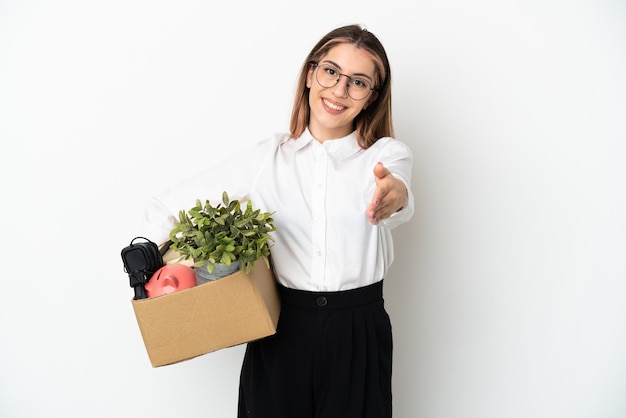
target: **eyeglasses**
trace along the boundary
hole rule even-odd
[[[366,98],[370,95],[371,91],[375,90],[372,86],[372,82],[366,78],[357,76],[353,77],[340,73],[338,68],[330,64],[315,64],[316,80],[321,87],[327,88],[334,87],[339,81],[342,75],[348,79],[347,90],[348,95],[354,100],[362,100]]]

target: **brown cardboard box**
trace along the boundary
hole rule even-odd
[[[156,367],[175,363],[218,350],[262,338],[275,333],[280,311],[280,304],[274,277],[263,261],[259,259],[250,274],[238,272],[229,276],[170,294],[148,299],[132,300],[134,311],[152,366]]]

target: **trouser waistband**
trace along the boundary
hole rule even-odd
[[[278,286],[282,304],[293,306],[306,309],[340,309],[353,307],[370,303],[382,300],[383,294],[383,280],[378,282],[364,287],[342,291],[319,292],[315,291],[309,291],[287,288],[279,284]]]

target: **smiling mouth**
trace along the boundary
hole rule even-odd
[[[345,109],[346,107],[332,103],[325,99],[322,99],[324,104],[331,109],[337,111],[341,111]]]

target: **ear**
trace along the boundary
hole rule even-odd
[[[306,79],[306,87],[310,89],[312,85],[313,72],[315,67],[312,65],[310,65],[309,68]]]
[[[178,289],[179,285],[178,280],[175,276],[167,274],[163,279],[162,286],[164,295],[165,294],[167,294],[175,292]]]

